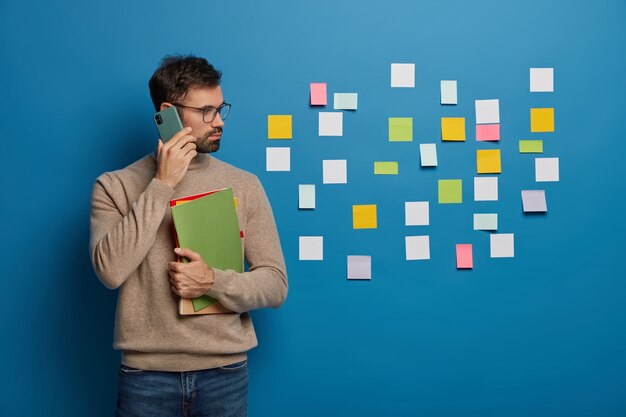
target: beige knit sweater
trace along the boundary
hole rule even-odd
[[[285,264],[271,208],[262,186],[257,177],[206,154],[198,154],[191,163],[188,172],[175,189],[154,178],[156,171],[156,156],[154,152],[121,170],[102,174],[96,181],[92,192],[90,253],[95,272],[104,285],[112,289],[119,288],[115,325],[114,348],[122,350],[122,363],[128,366],[147,370],[184,371],[213,368],[244,360],[247,351],[258,344],[248,311],[266,307],[279,307],[285,300],[288,288]],[[176,260],[169,203],[172,199],[230,186],[238,202],[239,225],[244,232],[244,254],[250,270],[243,273],[215,269],[215,282],[207,294],[217,299],[233,313],[187,316],[178,315],[178,296],[171,291],[166,263]]]

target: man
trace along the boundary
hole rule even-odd
[[[175,106],[185,127],[166,143],[159,139],[156,151],[121,170],[102,174],[96,181],[92,192],[90,253],[95,272],[106,287],[119,289],[115,325],[114,348],[122,350],[118,391],[117,416],[185,416],[189,415],[246,416],[248,377],[246,352],[258,344],[248,311],[266,307],[279,307],[285,300],[288,288],[285,265],[271,208],[265,193],[257,177],[208,155],[219,149],[225,119],[231,107],[224,100],[220,84],[221,74],[204,59],[192,56],[165,58],[148,83],[156,111]],[[225,187],[231,187],[238,201],[237,213],[243,236],[244,254],[250,270],[243,273],[213,268],[205,263],[200,255],[186,248],[175,249],[169,200]],[[232,313],[182,316],[177,313],[179,297],[194,298],[204,294],[215,298]],[[190,263],[176,263],[176,255],[188,258]]]

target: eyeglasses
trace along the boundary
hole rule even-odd
[[[171,103],[175,106],[178,107],[191,109],[202,112],[203,121],[206,123],[211,123],[215,118],[218,113],[219,113],[222,120],[225,120],[228,116],[230,112],[231,108],[231,104],[225,102],[217,108],[209,106],[202,108],[187,106],[181,104],[175,103]]]

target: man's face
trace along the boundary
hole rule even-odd
[[[191,134],[197,138],[197,145],[196,149],[198,153],[210,153],[215,152],[219,149],[222,130],[224,122],[218,112],[210,123],[203,122],[203,112],[194,109],[184,108],[180,108],[182,116],[183,127],[189,126],[193,128]],[[222,91],[220,86],[213,87],[203,86],[190,88],[184,100],[181,104],[192,107],[201,108],[205,108],[209,106],[217,108],[224,103]]]

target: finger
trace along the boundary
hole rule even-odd
[[[179,292],[177,288],[175,286],[171,286],[171,288],[172,292],[173,292],[179,296],[182,296]]]
[[[180,266],[185,265],[181,262],[168,262],[168,270],[172,272],[180,272],[181,270]]]
[[[187,248],[176,248],[174,252],[180,256],[188,257],[187,258],[191,261],[198,261],[202,260],[202,257],[197,253]]]
[[[182,150],[184,154],[187,154],[189,151],[194,150],[197,148],[197,145],[195,141],[191,141],[186,143],[182,146],[181,150]]]
[[[185,127],[174,135],[173,137],[164,145],[170,147],[175,147],[178,142],[183,138],[189,135],[193,128],[189,127]]]
[[[163,142],[161,138],[159,138],[158,141],[157,154],[159,155],[161,154],[161,150],[163,146]]]

